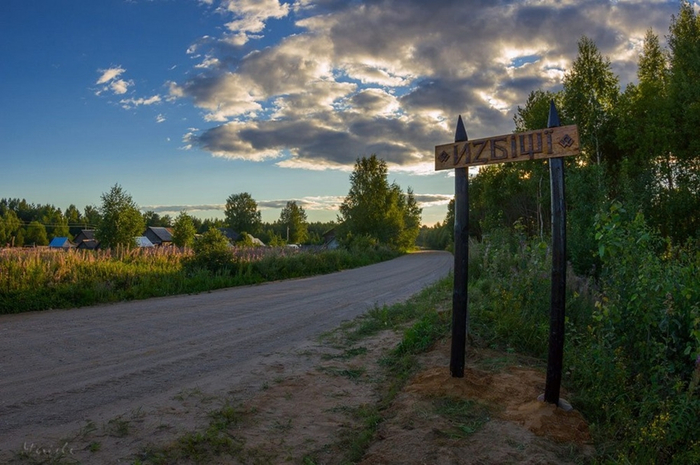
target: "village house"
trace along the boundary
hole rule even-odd
[[[143,235],[148,238],[151,243],[156,246],[167,246],[172,244],[172,228],[161,227],[151,226],[146,229]]]

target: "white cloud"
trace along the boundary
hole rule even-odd
[[[95,95],[100,95],[105,92],[110,92],[116,95],[122,95],[126,93],[131,85],[133,85],[133,81],[129,80],[120,79],[120,76],[127,71],[120,66],[110,68],[97,70],[101,74],[95,83],[102,86],[95,91]]]
[[[282,4],[277,0],[222,0],[219,10],[233,15],[234,19],[224,25],[231,32],[223,39],[227,42],[239,46],[245,45],[249,39],[263,37],[258,34],[264,31],[266,25],[266,21],[272,18],[278,19],[287,16],[289,12],[289,4],[286,3]]]
[[[424,194],[414,193],[414,197],[420,208],[426,208],[438,206],[447,205],[454,197],[453,195],[435,194]]]
[[[148,98],[136,98],[124,99],[120,100],[120,105],[125,109],[129,109],[140,106],[148,106],[161,103],[162,99],[160,95],[155,95]]]
[[[332,169],[351,170],[356,157],[375,153],[386,160],[392,171],[416,174],[434,174],[433,146],[450,141],[458,114],[462,114],[471,137],[485,137],[513,130],[513,113],[533,89],[560,90],[564,74],[576,57],[578,41],[584,34],[594,40],[603,54],[609,56],[623,84],[633,78],[640,41],[648,27],[664,31],[677,7],[669,2],[646,2],[642,9],[638,0],[607,2],[589,0],[490,2],[468,1],[458,7],[448,0],[430,2],[387,0],[380,2],[350,2],[339,0],[296,0],[293,4],[272,0],[225,0],[219,6],[225,28],[219,37],[206,37],[189,50],[194,55],[205,44],[226,42],[237,47],[215,47],[198,57],[197,74],[183,82],[170,84],[169,99],[189,99],[203,111],[208,128],[185,135],[186,148],[196,146],[220,157],[254,161],[277,159],[277,167],[318,170]],[[270,19],[291,15],[298,32],[258,50],[250,39],[269,34]]]
[[[95,84],[104,84],[116,79],[122,74],[127,71],[119,66],[116,67],[100,70],[98,72],[102,73]]]
[[[343,201],[345,197],[337,196],[310,196],[296,199],[256,200],[259,209],[277,209],[285,207],[288,201],[294,201],[306,211],[337,211],[339,206]],[[225,204],[198,204],[196,205],[144,205],[139,208],[143,211],[152,211],[156,213],[178,213],[182,211],[188,212],[209,211],[225,211]]]

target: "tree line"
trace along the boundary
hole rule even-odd
[[[23,199],[0,199],[0,245],[19,247],[25,245],[45,246],[55,237],[75,237],[84,229],[94,229],[96,238],[104,248],[134,245],[134,237],[142,235],[147,226],[172,227],[174,244],[180,247],[192,246],[197,235],[220,229],[227,228],[239,235],[239,243],[253,245],[252,238],[258,238],[267,245],[302,244],[322,244],[324,233],[336,228],[336,238],[349,245],[385,245],[398,250],[408,250],[414,246],[421,220],[421,211],[410,188],[405,194],[396,183],[390,184],[387,179],[388,173],[386,162],[373,155],[357,159],[351,178],[351,189],[341,205],[337,221],[325,222],[309,222],[304,208],[296,201],[288,201],[275,222],[263,223],[257,203],[248,192],[232,194],[226,200],[223,219],[200,219],[182,211],[174,218],[151,211],[142,212],[131,196],[118,183],[101,195],[101,206],[87,205],[82,213],[75,205],[70,205],[64,212],[52,205],[32,204]]]
[[[107,236],[107,243],[128,244],[134,236],[141,235],[148,226],[169,227],[179,236],[174,239],[181,245],[190,245],[194,237],[211,229],[230,227],[236,231],[249,232],[269,244],[296,243],[318,244],[322,242],[324,233],[335,226],[336,222],[308,222],[304,209],[295,201],[290,201],[282,210],[279,220],[271,223],[262,222],[256,203],[248,193],[234,194],[227,199],[225,218],[198,218],[183,211],[178,216],[160,215],[152,210],[141,212],[129,194],[118,183],[101,196],[101,206],[87,205],[82,212],[72,203],[64,212],[54,205],[29,203],[25,199],[11,198],[0,199],[0,246],[45,246],[55,237],[67,237],[71,240],[85,229],[102,230]],[[246,216],[251,205],[257,221],[246,224]]]

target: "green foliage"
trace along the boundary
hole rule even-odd
[[[547,244],[538,240],[529,240],[523,235],[514,235],[505,230],[492,232],[481,243],[471,242],[469,246],[469,285],[471,326],[475,336],[482,345],[516,350],[521,353],[542,357],[547,355],[551,282],[551,253]],[[579,308],[569,291],[569,318],[580,320]]]
[[[482,428],[490,419],[490,414],[488,409],[474,401],[455,397],[439,397],[432,400],[433,408],[437,414],[446,418],[452,426],[453,431],[447,433],[450,437],[461,438],[469,436]]]
[[[172,227],[172,220],[170,216],[166,215],[162,217],[157,213],[153,211],[147,211],[142,214],[146,228],[151,226],[158,227]]]
[[[680,248],[662,240],[647,225],[642,214],[629,214],[620,203],[613,203],[609,210],[598,215],[596,223],[596,237],[599,242],[598,252],[602,260],[601,295],[587,327],[576,329],[580,333],[572,342],[572,350],[578,355],[571,360],[571,380],[580,390],[578,401],[589,415],[600,424],[601,434],[609,435],[620,442],[620,455],[633,463],[697,463],[700,458],[700,392],[698,385],[700,374],[700,282],[697,278],[700,268],[700,255],[693,249]]]
[[[145,223],[143,218],[131,196],[116,183],[108,192],[101,195],[102,203],[100,210],[101,221],[94,235],[103,248],[131,247],[135,245],[135,237],[141,235],[145,228]]]
[[[185,268],[190,271],[194,271],[201,269],[216,273],[229,273],[236,265],[236,260],[232,252],[231,245],[226,237],[217,229],[210,229],[194,242],[193,247],[194,255],[186,260],[185,264]]]
[[[353,173],[350,178],[351,189],[340,207],[340,216],[342,236],[369,237],[381,244],[386,244],[401,250],[406,250],[413,246],[419,230],[421,210],[418,206],[411,190],[405,196],[398,185],[387,183],[387,163],[373,155],[369,158],[363,157],[356,161]]]
[[[45,226],[37,221],[32,221],[27,227],[25,238],[25,243],[37,246],[45,246],[49,243]]]
[[[558,108],[564,107],[561,102],[562,98],[562,92],[554,93],[550,91],[535,90],[530,93],[527,100],[524,108],[518,106],[516,114],[514,117],[515,128],[516,132],[522,132],[541,129],[547,127],[549,118],[550,101],[554,100]]]
[[[280,248],[229,248],[217,234],[218,230],[214,229],[196,245],[199,256],[173,248],[153,250],[116,248],[112,250],[90,251],[73,250],[58,254],[44,249],[9,249],[0,251],[0,314],[42,310],[53,308],[72,308],[94,304],[178,294],[193,293],[234,286],[325,273],[367,265],[396,257],[397,253],[386,248],[353,253],[346,250],[323,250],[306,252]]]
[[[256,247],[257,245],[254,240],[253,236],[244,231],[240,233],[240,237],[239,238],[236,242],[236,246],[241,247]]]
[[[86,228],[90,229],[91,228],[96,228],[99,224],[101,220],[100,212],[94,205],[88,205],[84,208],[83,219]]]
[[[610,59],[602,57],[593,40],[583,36],[578,44],[578,55],[571,68],[565,75],[562,100],[564,120],[569,120],[578,125],[580,134],[581,148],[589,163],[600,165],[604,160],[610,165],[617,163],[617,152],[612,148],[614,140],[615,115],[614,111],[619,95],[618,79],[611,70]]]
[[[282,236],[287,238],[287,242],[293,244],[298,244],[306,242],[308,235],[308,228],[307,217],[303,207],[299,206],[295,201],[289,201],[280,213],[279,224],[284,228],[286,235]]]
[[[0,246],[3,246],[7,244],[12,245],[23,245],[16,242],[16,239],[21,230],[21,222],[14,211],[7,209],[0,218]]]
[[[173,244],[179,247],[190,247],[193,245],[196,233],[196,229],[192,217],[182,210],[175,221],[173,227],[173,233],[172,238]]]
[[[257,204],[250,194],[244,193],[230,195],[227,199],[225,209],[226,225],[236,232],[240,233],[245,231],[253,235],[259,234],[262,230],[261,214],[258,210]]]
[[[590,422],[597,444],[606,445],[600,451],[602,460],[620,463],[697,463],[700,458],[700,327],[700,256],[695,248],[675,246],[648,227],[642,214],[628,212],[621,203],[617,202],[595,216],[594,229],[595,250],[602,267],[598,283],[567,273],[566,340],[563,381],[574,394],[572,401]],[[545,358],[547,352],[551,263],[547,245],[507,230],[493,231],[480,243],[470,242],[469,258],[470,333],[473,343],[509,349]]]

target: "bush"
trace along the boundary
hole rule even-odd
[[[232,253],[231,246],[227,239],[218,229],[212,228],[195,241],[193,247],[194,255],[186,260],[184,264],[186,270],[193,272],[199,269],[203,269],[215,273],[229,273],[237,266],[237,261]]]
[[[677,247],[662,239],[649,227],[641,214],[629,214],[620,203],[614,203],[608,210],[597,215],[592,227],[597,261],[602,264],[598,284],[594,287],[589,279],[576,277],[570,270],[567,278],[566,339],[563,381],[574,394],[573,403],[588,419],[604,460],[619,463],[700,463],[700,277],[700,255],[694,247]],[[470,332],[475,342],[484,345],[511,349],[545,358],[547,345],[551,263],[548,245],[500,229],[487,235],[481,243],[470,243],[469,266]]]
[[[700,463],[700,403],[698,385],[700,374],[700,279],[700,256],[693,250],[676,247],[663,240],[649,228],[641,214],[631,215],[618,203],[613,203],[608,211],[597,215],[595,225],[599,256],[602,261],[601,287],[602,295],[594,310],[586,339],[579,339],[570,351],[578,355],[571,360],[572,370],[571,381],[578,387],[580,404],[605,433],[620,442],[619,456],[633,463]]]

